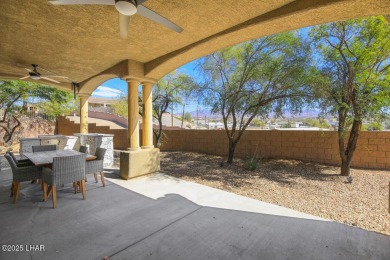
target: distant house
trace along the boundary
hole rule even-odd
[[[208,122],[210,123],[206,124],[206,127],[209,129],[222,129],[224,128],[224,124],[221,122]]]
[[[102,98],[91,97],[88,99],[88,103],[89,107],[111,107],[111,105],[118,101],[114,99]]]
[[[276,123],[271,123],[273,124],[268,125],[269,129],[279,129],[281,126],[280,125]]]

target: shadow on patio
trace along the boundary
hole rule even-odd
[[[21,185],[21,196],[16,204],[12,204],[8,194],[11,181],[11,172],[3,169],[0,173],[0,239],[1,245],[44,245],[44,251],[5,252],[0,250],[0,259],[102,259],[106,256],[112,259],[268,259],[385,259],[390,253],[390,238],[387,236],[332,222],[280,216],[233,210],[199,205],[177,194],[169,194],[157,199],[145,196],[107,181],[104,189],[100,183],[87,182],[87,200],[83,202],[81,194],[74,194],[71,186],[66,186],[58,191],[57,209],[52,209],[51,201],[42,202],[40,187],[26,182]],[[115,175],[107,174],[109,179]],[[158,175],[156,181],[163,175]]]

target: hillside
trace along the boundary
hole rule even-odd
[[[17,152],[19,151],[19,138],[29,138],[36,137],[39,135],[43,135],[54,134],[55,130],[56,122],[54,121],[45,120],[41,118],[23,118],[20,119],[21,125],[15,132],[12,138],[12,144],[4,144],[3,138],[5,131],[2,129],[0,129],[0,154],[4,154],[6,151],[11,150]]]

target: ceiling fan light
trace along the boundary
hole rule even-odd
[[[119,12],[124,15],[129,16],[133,15],[137,12],[137,8],[135,2],[131,1],[123,0],[116,0],[115,7],[118,11]]]
[[[36,75],[30,75],[30,78],[34,80],[39,80],[40,78],[40,76]]]

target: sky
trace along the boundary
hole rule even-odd
[[[117,98],[121,96],[127,96],[127,82],[118,78],[114,78],[105,82],[95,90],[92,94],[92,96],[102,98]],[[178,71],[188,75],[197,80],[201,80],[200,75],[197,70],[198,59],[186,64],[176,69]],[[193,112],[198,110],[196,109],[203,110],[209,110],[209,108],[201,104],[197,104],[196,102],[189,102],[185,108],[185,112]],[[306,27],[308,28],[303,28],[299,30],[301,37],[307,37],[309,31],[311,27]],[[175,106],[174,109],[174,114],[181,114],[183,107],[181,106]]]

